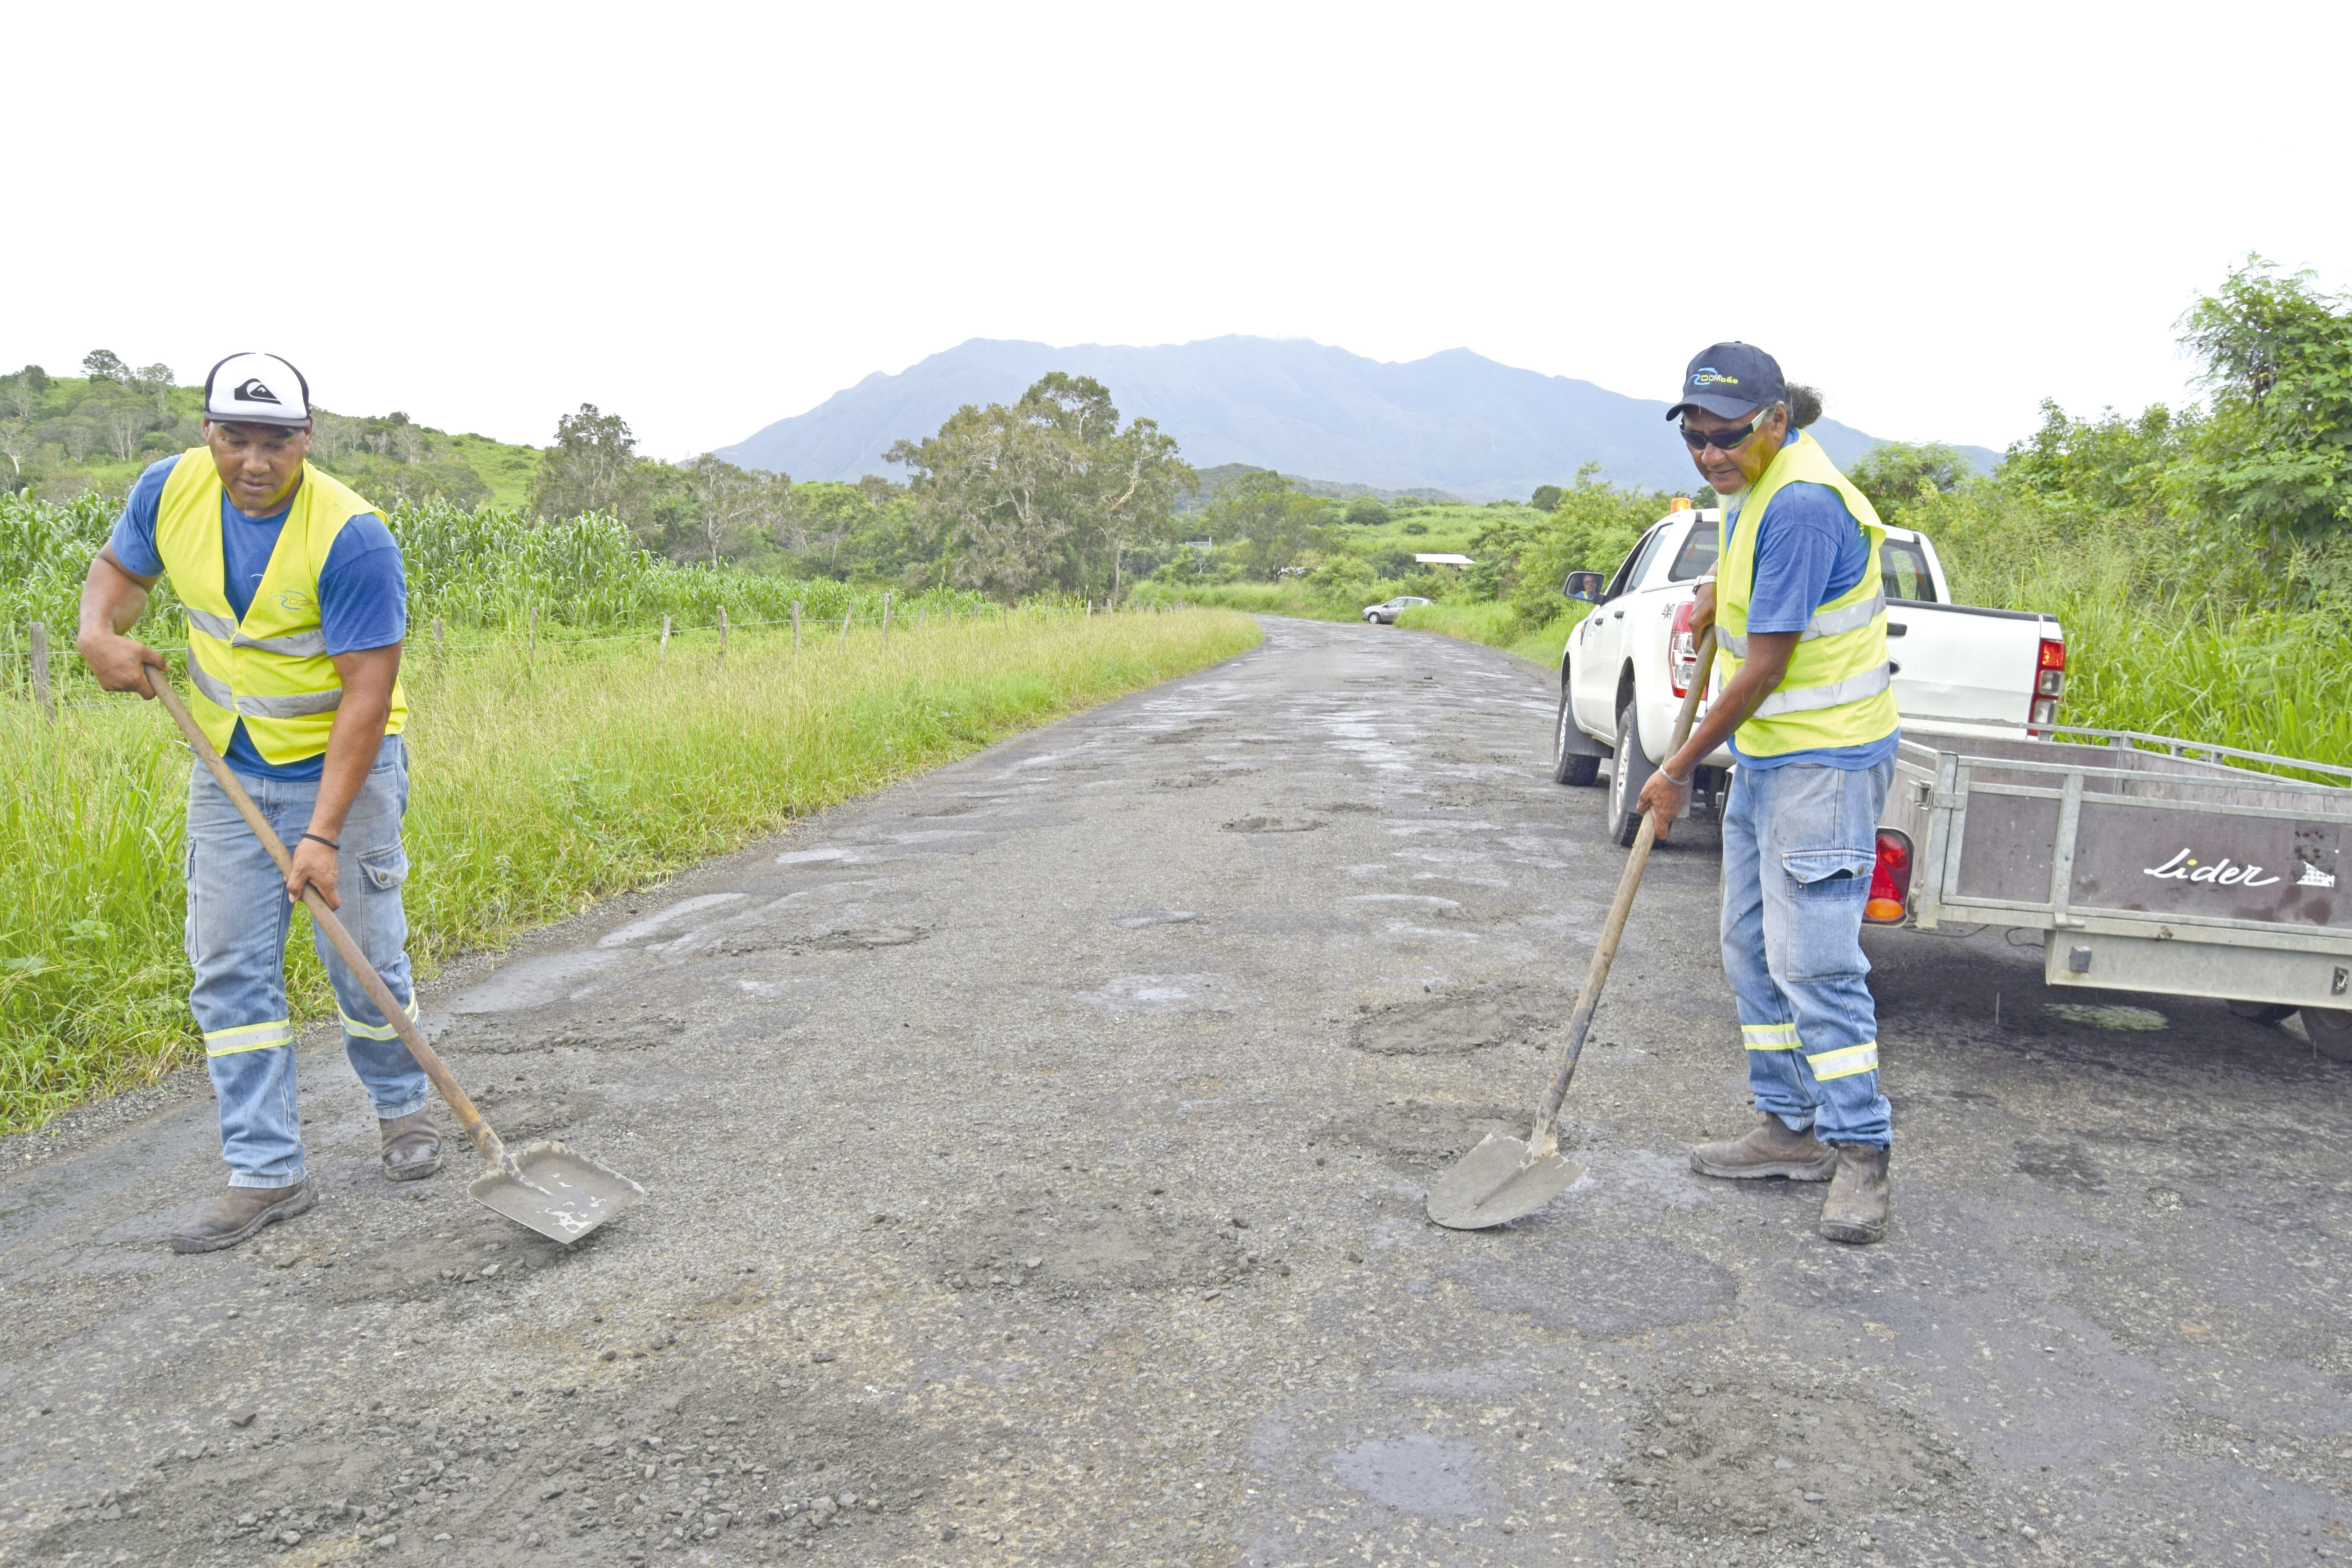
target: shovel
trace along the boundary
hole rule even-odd
[[[1556,1148],[1556,1122],[1574,1073],[1656,835],[1655,818],[1645,812],[1591,961],[1590,971],[1570,1019],[1562,1060],[1540,1103],[1529,1139],[1525,1142],[1500,1133],[1490,1133],[1438,1182],[1426,1199],[1427,1216],[1440,1226],[1463,1230],[1493,1227],[1535,1212],[1580,1178],[1585,1168],[1562,1158]],[[1687,738],[1711,670],[1716,636],[1711,626],[1699,640],[1695,668],[1666,752],[1670,756]]]
[[[474,1200],[556,1241],[569,1245],[646,1194],[637,1184],[559,1142],[539,1141],[518,1152],[509,1149],[479,1113],[317,889],[306,885],[303,897],[311,915],[484,1155],[488,1168],[467,1185]],[[166,679],[158,679],[149,671],[148,689],[168,710],[192,747],[283,872],[290,872],[290,857]]]

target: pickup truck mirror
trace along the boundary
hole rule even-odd
[[[1564,596],[1597,605],[1601,603],[1605,582],[1604,574],[1595,571],[1578,570],[1568,573],[1560,590]]]

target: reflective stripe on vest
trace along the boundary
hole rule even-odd
[[[1887,606],[1883,590],[1867,602],[1816,614],[1800,633],[1801,641],[1857,629],[1865,626]],[[1727,634],[1718,630],[1717,644],[1743,660],[1748,655],[1747,637],[1745,634]]]
[[[320,574],[339,533],[353,518],[376,510],[350,489],[307,464],[264,573],[240,620],[226,595],[222,483],[208,448],[199,447],[183,454],[165,481],[158,510],[155,547],[187,614],[192,710],[214,745],[226,752],[240,721],[262,759],[282,766],[324,752],[343,693],[320,621]],[[395,680],[385,732],[400,732],[406,718],[404,691]]]
[[[325,656],[328,650],[322,630],[267,638],[250,637],[240,630],[233,618],[183,605],[189,621],[206,634],[240,647],[258,648],[272,652],[304,658]]]
[[[1775,496],[1790,483],[1818,483],[1835,490],[1861,530],[1867,552],[1863,574],[1847,590],[1817,608],[1799,635],[1779,686],[1736,732],[1740,753],[1759,759],[1800,751],[1869,744],[1893,734],[1900,723],[1891,692],[1892,671],[1886,649],[1886,607],[1879,553],[1885,533],[1867,499],[1842,475],[1811,437],[1799,432],[1718,522],[1717,612],[1717,671],[1727,683],[1748,654],[1748,613],[1754,585],[1756,549]]]
[[[1883,665],[1874,669],[1831,685],[1796,689],[1778,689],[1757,708],[1755,718],[1769,718],[1788,713],[1820,710],[1868,698],[1891,688],[1892,666]]]

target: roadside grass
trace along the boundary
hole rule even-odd
[[[412,954],[422,975],[465,950],[482,949],[740,844],[806,814],[972,752],[1003,737],[1230,657],[1259,640],[1253,622],[1219,610],[1086,616],[1051,609],[912,625],[811,632],[795,656],[786,628],[738,632],[722,657],[709,635],[658,651],[653,639],[546,646],[532,658],[518,637],[434,649],[414,644],[404,672],[412,710],[413,795],[405,835],[414,868],[406,890]],[[186,753],[161,710],[129,698],[64,708],[53,726],[25,701],[0,701],[0,1131],[34,1125],[71,1103],[134,1085],[198,1058],[181,937]],[[332,1001],[299,910],[289,956],[289,998],[299,1019],[332,1016]]]
[[[1410,608],[1400,614],[1396,624],[1402,628],[1426,630],[1498,648],[1556,670],[1565,640],[1581,615],[1566,611],[1549,619],[1530,625],[1509,602],[1443,602]]]

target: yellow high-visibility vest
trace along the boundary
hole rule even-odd
[[[1846,747],[1882,741],[1898,727],[1899,718],[1892,694],[1880,553],[1886,532],[1867,499],[1832,464],[1815,440],[1799,431],[1719,522],[1717,595],[1717,668],[1727,684],[1747,657],[1747,620],[1754,583],[1756,550],[1771,500],[1787,484],[1811,482],[1835,489],[1863,530],[1869,557],[1863,576],[1852,588],[1820,607],[1804,627],[1780,685],[1735,734],[1741,753],[1761,758],[1805,749]]]
[[[262,758],[281,766],[324,752],[342,691],[320,621],[320,575],[336,537],[353,517],[379,510],[351,489],[308,464],[261,582],[240,621],[225,593],[224,488],[208,447],[184,452],[166,479],[159,503],[156,550],[187,613],[193,714],[216,749],[226,751],[239,718]],[[385,733],[400,733],[407,714],[404,690],[396,680]]]

